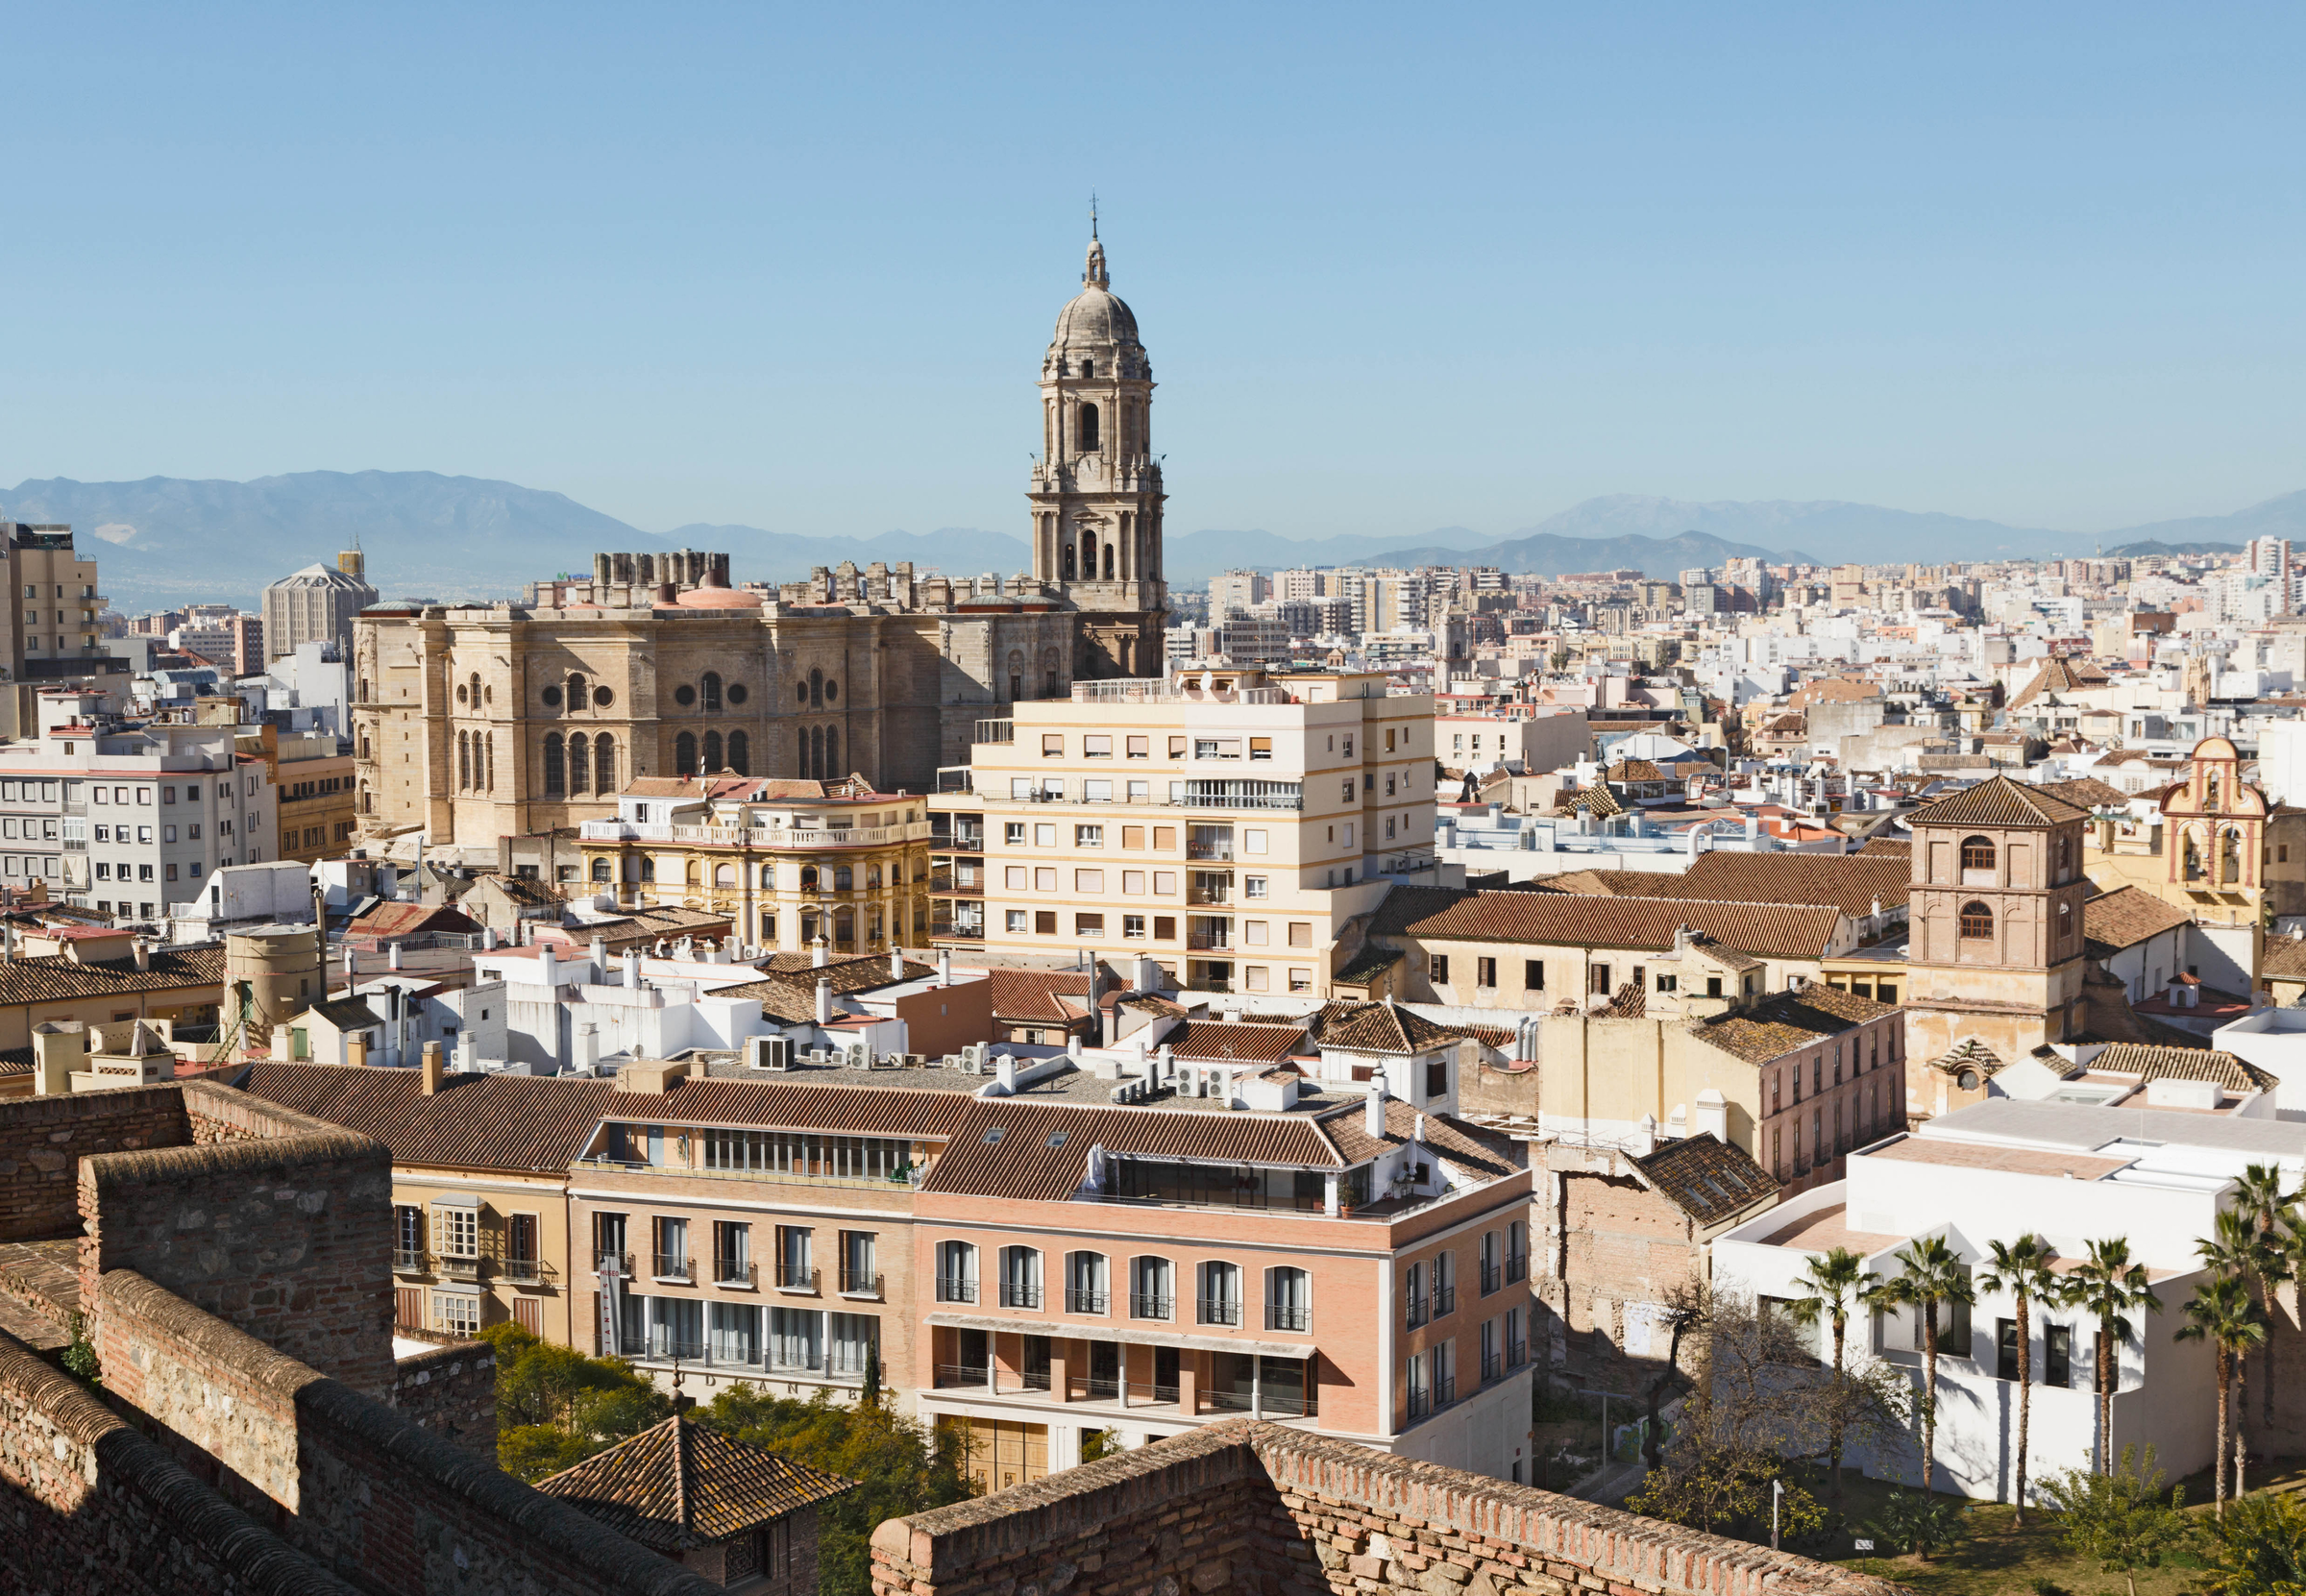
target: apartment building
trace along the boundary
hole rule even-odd
[[[224,866],[276,859],[277,791],[264,760],[236,753],[233,728],[163,724],[116,728],[78,720],[53,724],[38,738],[0,744],[0,883],[20,887],[40,879],[71,903],[139,921],[167,915],[167,904]]]
[[[1387,695],[1382,675],[1208,670],[1151,679],[1076,683],[1067,699],[1015,703],[1011,719],[979,723],[970,767],[949,772],[931,808],[937,832],[930,927],[934,940],[1003,954],[1148,954],[1188,989],[1326,994],[1329,953],[1340,925],[1373,907],[1391,879],[1433,879],[1432,698]]]
[[[267,767],[275,784],[277,798],[278,857],[311,863],[349,852],[356,826],[354,762],[350,749],[331,729],[280,733],[268,750]]]
[[[994,1489],[1079,1462],[1085,1436],[1112,1435],[1128,1447],[1241,1413],[1505,1479],[1527,1480],[1531,1460],[1531,1175],[1517,1145],[1455,1118],[1461,1032],[1401,1022],[1401,1011],[1374,1003],[1325,1027],[1318,1054],[1281,1067],[1251,1057],[1167,1065],[1144,1046],[1099,1050],[1037,1079],[1020,1069],[1009,1093],[973,1097],[916,1198],[914,1268],[925,1300],[916,1379],[922,1415],[968,1437],[970,1473]]]
[[[584,872],[595,892],[615,891],[624,901],[675,904],[728,915],[743,941],[772,949],[803,950],[822,938],[841,956],[928,942],[929,815],[925,797],[879,792],[863,779],[799,780],[724,775],[715,777],[635,776],[618,792],[616,818],[583,822],[577,829]],[[707,733],[707,765],[722,769],[721,734]],[[571,755],[582,770],[584,737],[569,738]]]
[[[70,526],[0,522],[0,556],[14,602],[0,613],[0,645],[12,681],[71,675],[76,662],[103,652],[96,620],[109,601],[98,592],[97,562],[77,555]]]

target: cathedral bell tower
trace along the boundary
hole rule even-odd
[[[1151,369],[1131,308],[1110,291],[1106,259],[1093,218],[1082,292],[1063,307],[1042,368],[1043,447],[1034,468],[1029,497],[1033,518],[1032,571],[1073,610],[1138,618],[1134,625],[1098,626],[1114,636],[1095,647],[1104,657],[1084,674],[1158,675],[1165,593],[1162,568],[1162,481],[1150,442]]]

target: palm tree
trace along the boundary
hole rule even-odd
[[[2127,1238],[2118,1237],[2087,1242],[2087,1258],[2071,1271],[2066,1301],[2096,1317],[2098,1328],[2094,1370],[2097,1393],[2098,1434],[2095,1460],[2099,1473],[2112,1473],[2111,1409],[2119,1373],[2118,1348],[2135,1330],[2127,1314],[2140,1311],[2160,1313],[2162,1304],[2149,1286],[2146,1267],[2130,1259]]]
[[[2052,1268],[2053,1250],[2044,1237],[2028,1233],[2010,1242],[1989,1241],[1990,1267],[1977,1283],[1987,1291],[2007,1292],[2014,1298],[2019,1412],[2016,1463],[2015,1524],[2022,1529],[2024,1521],[2030,1410],[2030,1316],[2033,1304],[2054,1305],[2063,1299],[2067,1284]]]
[[[2264,1314],[2252,1297],[2247,1282],[2238,1275],[2221,1275],[2201,1283],[2183,1310],[2189,1322],[2174,1333],[2175,1340],[2208,1340],[2214,1348],[2218,1387],[2218,1444],[2214,1488],[2217,1516],[2221,1518],[2228,1494],[2228,1464],[2229,1403],[2235,1366],[2250,1346],[2267,1340]]]
[[[1901,1272],[1867,1291],[1867,1301],[1875,1306],[1914,1306],[1924,1335],[1925,1387],[1920,1408],[1923,1428],[1922,1488],[1926,1496],[1930,1490],[1934,1461],[1935,1400],[1939,1338],[1938,1307],[1940,1303],[1971,1304],[1975,1300],[1966,1267],[1941,1236],[1918,1238],[1893,1256],[1901,1266]]]
[[[2274,1289],[2285,1281],[2294,1277],[2296,1267],[2292,1249],[2294,1233],[2287,1233],[2286,1219],[2301,1192],[2285,1191],[2279,1166],[2251,1164],[2237,1181],[2232,1207],[2253,1233],[2254,1244],[2248,1249],[2246,1265],[2257,1301],[2269,1322],[2276,1311]],[[2262,1433],[2272,1436],[2274,1418],[2274,1362],[2269,1345],[2260,1356]]]
[[[1829,1324],[1832,1343],[1831,1371],[1837,1386],[1844,1374],[1846,1333],[1849,1315],[1863,1300],[1871,1277],[1862,1256],[1838,1245],[1826,1255],[1810,1257],[1798,1283],[1808,1288],[1808,1294],[1790,1303],[1790,1315],[1799,1323],[1814,1326],[1823,1318]],[[1845,1424],[1837,1402],[1830,1443],[1834,1506],[1842,1503],[1842,1463]]]

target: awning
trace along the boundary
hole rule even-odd
[[[1312,1357],[1316,1348],[1309,1343],[1276,1343],[1143,1328],[1137,1324],[1092,1326],[1034,1320],[1012,1320],[981,1315],[939,1312],[928,1314],[925,1321],[932,1326],[977,1330],[1004,1334],[1046,1335],[1063,1338],[1302,1360]]]
[[[429,1199],[431,1206],[463,1209],[477,1209],[480,1206],[478,1194],[464,1193],[445,1193],[436,1195]]]

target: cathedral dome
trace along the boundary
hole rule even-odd
[[[1119,344],[1136,345],[1140,340],[1134,313],[1124,302],[1102,287],[1092,286],[1067,304],[1058,316],[1052,344],[1058,350],[1109,348]]]

